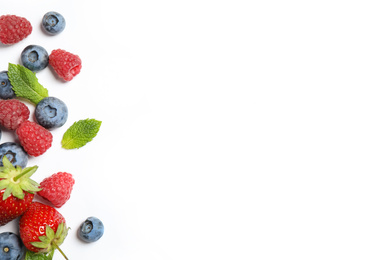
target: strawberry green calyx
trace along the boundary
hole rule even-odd
[[[41,248],[40,253],[46,253],[53,254],[53,251],[57,249],[63,255],[65,259],[68,259],[64,253],[59,247],[62,244],[68,233],[69,228],[67,228],[65,223],[60,223],[57,228],[57,229],[56,233],[51,227],[47,225],[45,230],[46,235],[40,236],[38,237],[40,241],[41,242],[31,242],[31,243],[34,247]]]
[[[0,190],[5,189],[2,200],[6,200],[11,194],[15,197],[20,199],[24,199],[24,192],[34,193],[40,191],[39,184],[31,179],[30,178],[36,171],[38,167],[36,166],[31,167],[27,167],[23,169],[19,166],[14,167],[7,157],[3,155],[3,167],[0,167]]]

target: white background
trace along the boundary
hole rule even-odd
[[[20,53],[27,44],[38,44],[50,51],[56,48],[62,48],[80,56],[83,62],[82,72],[68,84],[58,80],[50,68],[37,73],[40,83],[49,89],[49,94],[65,101],[69,109],[69,119],[65,126],[54,131],[53,147],[45,154],[29,161],[29,165],[38,165],[39,169],[34,178],[38,181],[55,172],[68,171],[74,175],[76,182],[71,199],[59,210],[66,218],[71,230],[62,248],[71,259],[193,260],[208,259],[311,259],[389,259],[390,229],[390,101],[390,3],[386,1],[335,1],[239,0],[156,1],[28,0],[9,1],[1,0],[0,14],[16,14],[28,18],[34,26],[33,33],[23,41],[10,47],[0,47],[0,70],[6,70],[9,62],[18,63]],[[82,149],[69,151],[59,148],[62,135],[73,122],[84,118],[95,118],[103,121],[99,135]],[[91,214],[104,220],[106,230],[102,239],[93,244],[82,243],[76,236],[77,226]],[[52,37],[45,35],[39,27],[41,17],[51,9],[63,13],[68,25],[62,34]],[[0,228],[0,232],[17,229],[15,222]],[[14,140],[13,133],[7,132],[0,141]],[[62,259],[57,252],[55,259]]]

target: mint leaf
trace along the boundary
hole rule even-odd
[[[13,64],[9,63],[8,70],[8,76],[14,91],[15,91],[16,96],[30,100],[32,103],[36,104],[44,98],[48,96],[48,90],[39,83],[35,73],[24,67],[18,64]]]
[[[46,255],[42,253],[35,253],[28,250],[26,251],[25,260],[50,260],[54,257],[53,256],[52,254]]]
[[[102,122],[94,119],[86,119],[84,120],[80,120],[76,122],[71,126],[67,130],[64,134],[61,143],[63,148],[68,149],[72,149],[79,148],[85,145],[93,139],[97,134],[100,128]]]

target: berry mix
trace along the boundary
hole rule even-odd
[[[37,166],[27,167],[29,157],[41,156],[52,146],[53,138],[51,130],[62,126],[66,123],[68,116],[68,109],[65,103],[57,97],[49,96],[48,90],[39,83],[35,73],[50,66],[61,81],[70,81],[81,72],[82,64],[79,56],[61,49],[52,50],[50,54],[40,45],[29,45],[24,48],[21,54],[21,65],[10,63],[8,69],[0,72],[0,126],[14,133],[18,141],[12,142],[5,142],[0,144],[0,227],[12,221],[18,221],[19,234],[8,232],[0,233],[0,259],[52,259],[56,249],[67,259],[66,255],[59,247],[64,241],[68,233],[69,228],[66,224],[66,220],[57,209],[61,208],[70,198],[75,181],[72,174],[60,171],[46,178],[40,183],[35,182],[31,177],[38,170]],[[85,145],[95,137],[102,122],[94,119],[84,119],[76,122],[65,132],[61,142],[63,149],[77,149]],[[32,25],[26,18],[13,15],[0,15],[0,42],[8,46],[19,42],[28,37],[33,31]],[[102,237],[104,230],[103,224],[97,217],[88,217],[80,226],[77,233],[81,240],[87,242],[95,242]],[[66,23],[65,19],[59,12],[49,12],[43,15],[41,26],[48,35],[57,35],[65,29]],[[32,114],[24,102],[30,102],[35,105],[34,120],[28,120]],[[35,194],[48,203],[42,203],[34,200]]]

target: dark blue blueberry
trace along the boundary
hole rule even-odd
[[[100,239],[102,236],[104,232],[104,226],[102,222],[98,218],[94,217],[88,217],[82,224],[79,228],[78,231],[78,235],[80,239],[86,242],[94,242]]]
[[[60,127],[66,123],[68,115],[68,111],[67,107],[64,102],[57,98],[53,97],[48,97],[43,99],[36,105],[35,112],[35,117],[38,123],[42,126],[48,129]]]
[[[27,164],[28,160],[28,155],[24,150],[20,144],[12,142],[6,142],[0,145],[0,166],[3,166],[2,159],[3,161],[3,156],[5,155],[11,163],[15,166],[19,165],[21,168],[25,168]]]
[[[21,56],[21,61],[24,67],[25,67],[34,72],[36,72],[42,70],[48,66],[49,60],[49,56],[46,50],[42,47],[38,45],[29,45],[22,51]]]
[[[43,16],[42,22],[42,26],[45,31],[49,34],[51,35],[55,35],[61,33],[65,28],[66,23],[64,17],[60,14],[57,12],[52,11],[47,13]]]
[[[8,77],[8,73],[7,71],[4,71],[0,72],[0,98],[3,99],[11,99],[16,97],[16,96]]]
[[[17,235],[11,232],[2,232],[4,233],[0,233],[0,259],[3,260],[19,260],[23,259],[26,250],[20,237]]]

